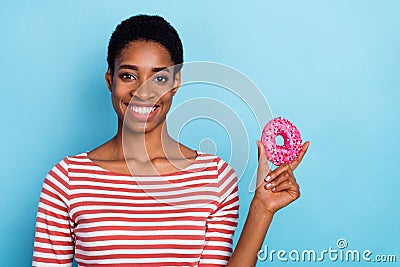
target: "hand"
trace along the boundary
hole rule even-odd
[[[303,144],[298,158],[289,164],[285,163],[273,170],[270,170],[268,166],[263,144],[259,141],[257,141],[258,151],[258,161],[257,184],[257,188],[253,200],[262,206],[264,211],[273,215],[278,210],[286,206],[300,197],[300,193],[299,186],[294,176],[293,172],[297,167],[299,165],[309,146],[310,142],[308,141]]]

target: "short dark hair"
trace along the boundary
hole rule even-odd
[[[140,15],[133,16],[121,22],[116,28],[114,32],[113,32],[109,41],[107,59],[108,65],[112,74],[114,71],[115,60],[120,56],[121,52],[130,42],[137,41],[153,41],[163,46],[169,52],[171,59],[175,65],[179,64],[177,72],[179,71],[183,62],[183,49],[181,40],[177,32],[170,23],[163,18],[157,15]]]

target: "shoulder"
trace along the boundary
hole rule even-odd
[[[237,182],[237,177],[234,168],[226,161],[219,156],[217,155],[197,151],[198,153],[197,162],[202,162],[207,163],[212,165],[217,172],[219,183],[230,182],[234,184],[238,183]]]
[[[226,161],[219,156],[218,155],[210,154],[198,151],[199,155],[201,158],[210,160],[211,161],[215,162],[218,172],[219,175],[225,173],[229,172],[233,172],[234,174],[234,170],[232,166]]]
[[[76,164],[80,162],[84,162],[86,158],[86,152],[80,152],[82,153],[71,155],[66,155],[53,166],[48,173],[48,176],[55,175],[55,174],[61,177],[63,177],[68,176],[68,172],[71,164]]]
[[[69,155],[65,156],[54,165],[48,172],[45,178],[44,182],[44,186],[49,186],[58,190],[56,191],[66,191],[69,187],[70,178],[69,177],[71,165],[78,164],[85,161],[86,156],[86,152],[82,152],[74,155]]]

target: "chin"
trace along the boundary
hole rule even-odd
[[[143,134],[148,133],[152,131],[156,128],[157,128],[157,126],[156,124],[155,126],[153,121],[149,122],[138,122],[134,120],[128,118],[125,118],[124,122],[123,120],[123,132],[126,133],[139,134]]]

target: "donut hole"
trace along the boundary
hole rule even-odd
[[[284,137],[281,135],[277,135],[276,138],[276,144],[279,146],[283,146],[284,144]]]

